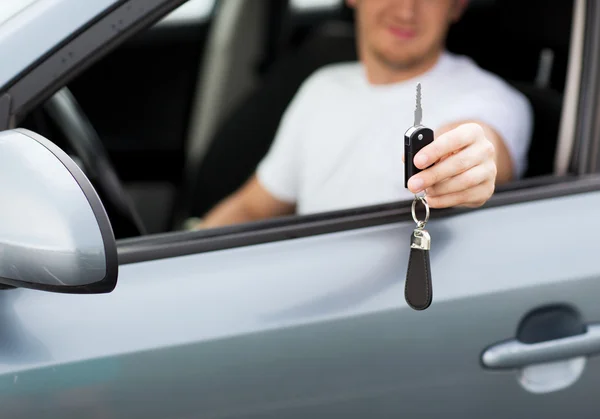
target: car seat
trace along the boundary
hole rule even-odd
[[[534,130],[529,155],[529,166],[526,177],[552,174],[562,106],[562,98],[568,53],[572,0],[552,2],[552,6],[541,0],[529,0],[525,2],[514,0],[473,1],[462,20],[451,28],[448,39],[448,47],[451,51],[468,55],[484,68],[488,69],[505,78],[528,97],[534,110]],[[194,187],[191,215],[200,216],[243,184],[253,172],[261,159],[267,152],[273,140],[283,113],[303,81],[319,68],[328,64],[357,60],[352,14],[345,8],[337,20],[328,22],[311,32],[296,49],[285,51],[273,64],[263,79],[261,87],[245,99],[219,128],[207,152]],[[539,57],[544,48],[553,51],[554,63],[548,82],[536,84]]]

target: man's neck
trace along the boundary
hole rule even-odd
[[[398,83],[420,76],[433,68],[437,63],[443,52],[442,50],[429,55],[419,62],[406,67],[396,67],[375,56],[370,56],[366,53],[362,61],[365,67],[368,82],[373,85],[381,85]]]

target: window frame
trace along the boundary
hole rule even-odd
[[[120,265],[212,251],[357,229],[367,227],[411,221],[410,202],[403,201],[380,205],[363,207],[312,215],[294,216],[201,231],[168,233],[121,240],[117,241]],[[11,119],[17,119],[45,100],[81,72],[136,33],[153,25],[182,4],[186,0],[123,0],[44,56],[12,82],[6,93],[0,91],[0,117],[3,108],[8,107]],[[578,120],[577,134],[574,145],[580,151],[572,166],[580,176],[549,177],[528,179],[498,188],[496,193],[483,207],[476,209],[454,208],[434,211],[431,219],[447,217],[490,208],[595,191],[600,190],[600,176],[588,176],[598,164],[589,164],[592,149],[598,150],[600,139],[596,134],[600,128],[598,98],[598,72],[591,71],[599,65],[600,31],[588,23],[600,20],[600,7],[595,6],[593,2],[586,2],[586,22],[583,61],[596,60],[590,68],[584,70],[581,79],[581,86],[594,86],[593,95],[579,95],[579,109],[588,109]],[[145,13],[132,17],[126,13],[136,4],[146,7]],[[73,51],[78,52],[75,59],[69,61],[67,65],[61,62],[65,55]],[[114,24],[120,21],[125,22],[120,32],[115,35]],[[7,128],[0,119],[0,130]]]

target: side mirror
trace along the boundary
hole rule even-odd
[[[110,222],[102,204],[92,185],[74,161],[52,142],[34,132],[24,129],[0,131],[0,284],[52,292],[89,294],[110,292],[116,287],[118,272],[118,260],[115,240]]]

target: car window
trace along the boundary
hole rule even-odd
[[[187,221],[204,217],[247,181],[270,150],[287,108],[302,85],[314,72],[325,66],[357,61],[354,23],[346,12],[308,13],[292,27],[264,29],[266,34],[275,34],[277,42],[265,42],[252,31],[266,26],[247,2],[240,11],[233,7],[242,3],[231,2],[219,11],[242,17],[235,25],[228,19],[216,20],[223,28],[212,25],[215,0],[190,0],[162,19],[162,30],[146,29],[93,65],[69,83],[68,87],[97,132],[120,179],[151,234],[179,230],[190,225]],[[452,53],[464,55],[517,89],[531,102],[535,118],[527,178],[551,174],[563,100],[570,33],[570,16],[567,12],[549,34],[542,23],[533,28],[526,25],[512,25],[506,36],[515,41],[513,49],[481,48],[473,34],[489,34],[485,41],[496,46],[492,31],[481,31],[485,27],[501,28],[514,11],[486,3],[467,12],[456,30],[451,30],[448,46]],[[198,107],[209,114],[222,113],[192,183],[186,183],[185,165],[189,158],[190,114]],[[229,94],[220,96],[208,106],[202,107],[203,81],[210,75],[203,72],[206,61],[229,62],[222,69],[222,78],[208,87],[208,92],[222,85],[244,93],[235,99]],[[372,194],[365,202],[355,198],[354,191],[343,194],[349,204],[344,209],[392,203],[372,188],[363,188],[364,193]],[[50,120],[45,133],[42,122],[47,119],[38,115],[24,124],[73,150]],[[297,10],[336,9],[345,3],[340,0],[291,0],[291,7]],[[320,147],[309,161],[313,167],[324,166],[336,150]],[[331,194],[323,193],[317,211],[298,212],[290,215],[304,215],[332,211]],[[361,153],[355,153],[356,163],[347,167],[364,167],[359,159],[374,155],[368,143],[379,134],[375,132],[366,139]],[[549,49],[555,58],[550,67],[542,69],[549,77],[538,77],[541,53],[547,54]],[[432,119],[428,102],[435,93],[424,88],[424,122]],[[327,181],[344,175],[333,166],[320,172]],[[344,116],[332,108],[320,113],[337,119],[340,129]],[[396,189],[404,191],[402,163],[395,161],[399,174]],[[538,22],[531,17],[540,11],[520,10],[519,19]],[[293,164],[294,153],[288,151],[281,162]],[[189,207],[180,219],[178,205],[184,201]],[[207,51],[219,50],[215,60],[207,60]],[[400,138],[409,126],[394,127]],[[270,58],[272,62],[263,70],[261,59]],[[406,113],[412,119],[414,105],[412,101]],[[286,192],[270,185],[285,200]],[[534,35],[525,38],[524,30],[530,30]],[[390,166],[392,162],[384,156],[380,159]],[[516,56],[523,65],[512,65]],[[414,90],[405,96],[414,101]],[[336,30],[321,30],[330,24]],[[542,19],[550,18],[550,11]]]
[[[34,3],[40,0],[11,0],[9,1],[4,1],[0,2],[0,24],[2,24],[26,8],[33,3]]]

